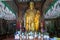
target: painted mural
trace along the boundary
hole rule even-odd
[[[57,0],[54,4],[54,6],[53,4],[49,10],[48,10],[44,16],[46,19],[57,18],[60,16],[60,0]]]

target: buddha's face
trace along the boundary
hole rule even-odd
[[[30,9],[33,9],[34,7],[34,3],[32,2],[30,2]]]

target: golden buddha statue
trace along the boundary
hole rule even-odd
[[[35,9],[34,7],[34,3],[32,2],[30,2],[30,6],[28,10],[27,9],[24,17],[24,25],[26,29],[26,31],[38,31],[39,25],[40,13],[40,11]]]

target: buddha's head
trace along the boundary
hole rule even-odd
[[[30,2],[30,9],[33,9],[34,7],[34,3],[32,2]]]

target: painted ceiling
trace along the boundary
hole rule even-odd
[[[47,10],[44,16],[46,18],[44,19],[49,19],[56,18],[60,17],[60,0],[56,0],[53,2],[52,3]]]
[[[15,20],[16,18],[15,12],[14,12],[10,9],[8,8],[10,7],[6,6],[7,5],[2,2],[0,2],[0,18],[7,20]]]

